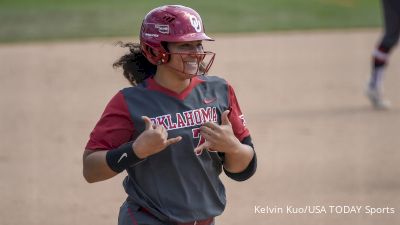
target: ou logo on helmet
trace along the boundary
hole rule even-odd
[[[191,24],[194,28],[196,31],[197,32],[201,32],[201,20],[199,20],[196,16],[192,15],[191,14],[189,18],[191,23]]]

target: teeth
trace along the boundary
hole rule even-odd
[[[197,62],[185,62],[185,63],[190,65],[197,66]]]

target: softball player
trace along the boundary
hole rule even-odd
[[[219,177],[222,171],[229,177],[238,181],[244,181],[252,176],[256,169],[256,156],[251,139],[233,89],[226,81],[218,77],[205,75],[213,63],[215,53],[203,50],[202,41],[213,41],[204,32],[202,21],[198,13],[190,8],[177,5],[169,5],[153,9],[145,17],[142,24],[139,44],[121,44],[131,50],[114,63],[114,67],[122,67],[124,76],[129,80],[133,87],[122,89],[111,99],[91,134],[83,156],[83,175],[88,182],[95,182],[108,179],[125,170],[129,173],[124,180],[123,185],[128,197],[121,207],[118,221],[118,225],[144,224],[155,225],[168,224],[185,225],[192,224],[203,225],[214,224],[214,218],[222,213],[226,204],[225,188]]]
[[[373,54],[372,67],[372,71],[370,79],[367,90],[367,95],[371,102],[374,107],[378,109],[386,109],[391,105],[388,101],[383,99],[382,86],[384,69],[387,64],[389,53],[398,42],[400,33],[400,0],[382,0],[382,5],[384,17],[384,34],[379,44],[375,50]]]

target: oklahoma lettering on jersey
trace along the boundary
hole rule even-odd
[[[167,114],[155,117],[156,118],[150,118],[153,123],[155,124],[164,126],[167,130],[171,130],[189,127],[198,126],[203,124],[206,122],[218,122],[217,115],[217,107],[208,107],[204,108],[200,108],[183,112],[176,113],[173,119],[171,114]]]

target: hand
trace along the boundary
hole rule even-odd
[[[204,137],[206,141],[202,144],[200,146],[196,147],[194,151],[197,153],[202,151],[205,149],[209,149],[215,151],[229,153],[233,153],[239,149],[241,144],[234,134],[233,129],[232,131],[232,126],[228,118],[229,110],[223,112],[221,119],[221,125],[216,124],[211,122],[204,123],[200,129],[200,134]]]
[[[163,150],[169,146],[169,145],[177,143],[183,138],[180,136],[174,138],[168,139],[168,133],[164,126],[160,125],[153,125],[149,117],[143,116],[142,118],[145,123],[145,129],[137,138],[132,145],[134,151],[136,155],[140,158],[145,158],[149,156],[157,153]]]

